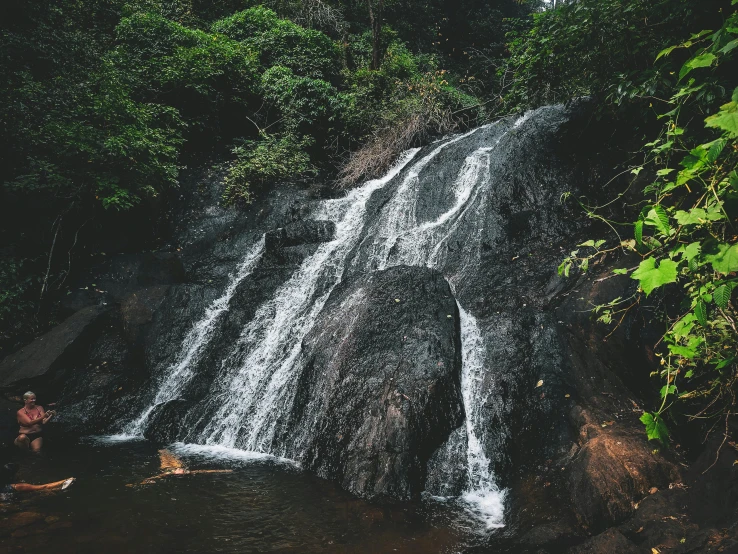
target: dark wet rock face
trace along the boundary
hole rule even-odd
[[[555,270],[563,257],[592,234],[591,223],[565,194],[599,196],[589,185],[603,182],[589,134],[582,132],[590,114],[580,106],[542,108],[523,118],[509,117],[461,136],[449,137],[421,149],[397,173],[333,199],[314,199],[304,186],[282,184],[261,193],[244,211],[221,206],[223,172],[193,171],[169,201],[168,229],[156,252],[99,255],[62,305],[69,318],[50,333],[0,362],[0,376],[10,394],[22,393],[29,382],[59,404],[60,421],[81,432],[118,431],[151,408],[140,431],[155,442],[188,441],[243,448],[290,458],[360,496],[408,499],[426,493],[457,496],[484,483],[509,487],[506,518],[512,524],[509,552],[646,552],[661,544],[684,554],[728,543],[715,530],[734,521],[738,496],[725,450],[716,468],[725,484],[712,478],[699,487],[679,488],[684,479],[700,480],[679,469],[678,457],[647,442],[638,419],[647,403],[656,332],[646,311],[629,314],[614,334],[590,319],[591,306],[633,294],[634,280],[612,275],[612,267],[632,267],[638,260],[607,260],[583,276],[560,279]],[[717,506],[667,518],[701,502],[692,490],[716,500]]]
[[[346,489],[363,496],[384,495],[404,499],[416,496],[424,489],[425,465],[431,454],[462,421],[462,406],[459,386],[460,364],[458,313],[450,288],[440,273],[424,268],[402,266],[368,275],[336,288],[303,345],[306,360],[292,416],[291,428],[301,430],[305,442],[295,446],[302,450],[303,464],[323,476],[338,480]]]
[[[80,310],[62,323],[17,352],[10,354],[0,362],[0,385],[7,385],[19,381],[26,381],[43,376],[52,369],[59,358],[74,345],[104,310],[96,306],[90,306]]]
[[[304,220],[295,222],[280,228],[270,231],[265,234],[265,246],[268,250],[272,250],[276,248],[294,246],[302,244],[326,242],[333,239],[335,231],[335,223],[331,221]]]
[[[181,422],[185,416],[189,409],[190,405],[189,401],[181,399],[174,399],[157,406],[151,414],[151,425],[148,426],[144,434],[147,439],[164,444],[172,442],[173,438],[179,433]]]

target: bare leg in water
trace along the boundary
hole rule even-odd
[[[25,483],[19,483],[10,485],[15,491],[22,492],[39,491],[56,490],[68,487],[75,479],[73,478],[70,478],[63,480],[46,484],[36,485]]]

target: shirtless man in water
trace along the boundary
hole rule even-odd
[[[23,394],[24,407],[17,411],[17,419],[20,426],[19,435],[13,443],[20,448],[26,449],[30,448],[34,452],[40,451],[43,444],[43,437],[42,425],[48,422],[56,413],[52,410],[45,412],[42,406],[36,405],[36,394],[30,391]]]
[[[188,475],[206,473],[232,473],[231,469],[219,470],[188,470],[184,465],[180,459],[167,450],[159,450],[160,468],[163,472],[157,475],[148,478],[141,482],[141,484],[152,484],[156,480],[170,476],[181,475]],[[133,483],[126,486],[133,487]]]

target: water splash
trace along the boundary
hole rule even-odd
[[[209,305],[203,317],[194,324],[183,340],[179,353],[175,361],[167,369],[160,381],[158,389],[152,402],[138,417],[127,425],[124,429],[123,435],[140,436],[144,431],[150,415],[157,406],[167,401],[177,398],[195,374],[196,363],[213,335],[214,330],[221,315],[227,311],[231,300],[239,284],[252,273],[264,251],[265,239],[263,234],[259,241],[250,248],[236,271],[230,278],[229,284],[223,294]]]
[[[467,462],[467,486],[461,497],[473,515],[481,519],[488,529],[503,527],[504,505],[506,491],[500,489],[496,484],[490,461],[485,453],[481,428],[484,422],[483,409],[486,401],[483,386],[486,371],[484,367],[486,349],[476,319],[464,310],[457,301],[460,317],[462,352],[462,373],[461,380],[462,396],[466,414]]]
[[[177,442],[167,447],[176,454],[183,457],[187,457],[209,462],[227,462],[230,468],[235,463],[250,464],[254,462],[267,462],[296,467],[300,467],[292,460],[278,457],[268,454],[242,450],[218,445],[210,445],[188,444],[181,442]]]

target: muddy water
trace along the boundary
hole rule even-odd
[[[436,500],[428,499],[412,504],[386,504],[366,502],[344,492],[328,482],[305,473],[284,461],[267,458],[255,459],[224,450],[173,448],[190,469],[231,468],[233,473],[170,477],[148,486],[127,486],[160,472],[156,447],[145,441],[114,442],[94,438],[68,439],[63,446],[59,437],[40,455],[11,453],[21,467],[16,480],[39,483],[76,475],[78,481],[65,492],[18,495],[13,503],[4,505],[0,527],[0,552],[37,552],[41,549],[60,553],[105,552],[138,553],[201,552],[390,553],[461,553],[480,539],[468,527],[474,522],[463,521],[463,512]]]

